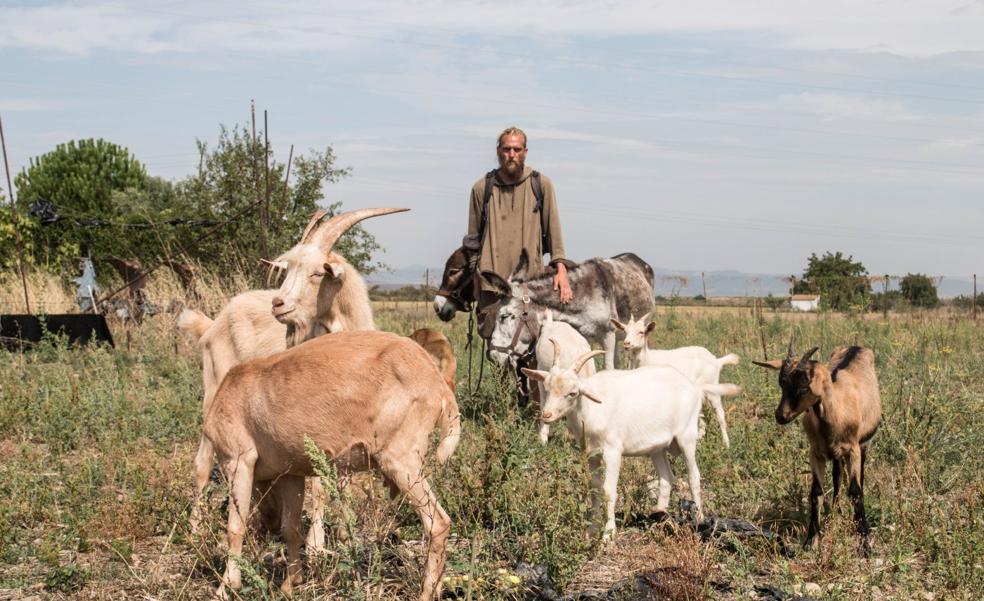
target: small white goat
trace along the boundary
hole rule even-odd
[[[564,368],[570,367],[577,358],[591,351],[590,343],[568,323],[553,320],[552,312],[548,308],[544,314],[544,319],[539,332],[535,349],[538,369],[542,371],[549,371],[554,364]],[[583,377],[588,377],[597,372],[593,360],[584,363],[578,372]],[[545,444],[549,438],[550,424],[541,420],[538,432],[541,442]],[[546,393],[542,382],[537,382],[540,405],[546,400]]]
[[[648,336],[655,326],[654,322],[649,321],[650,314],[646,314],[638,320],[631,319],[625,324],[613,319],[612,323],[620,330],[625,331],[624,347],[630,368],[641,366],[668,365],[676,368],[697,384],[717,384],[720,380],[720,372],[724,365],[736,365],[741,358],[732,353],[718,358],[704,347],[692,346],[666,350],[653,350],[648,348]],[[714,409],[720,427],[724,447],[729,449],[730,445],[725,413],[720,395],[713,392],[707,392],[704,398]]]
[[[582,441],[589,458],[593,488],[592,506],[595,519],[592,530],[600,519],[600,497],[602,490],[606,501],[606,518],[603,533],[606,538],[614,533],[618,478],[623,456],[649,456],[659,473],[658,510],[667,509],[673,479],[666,451],[678,448],[685,457],[693,499],[697,509],[697,520],[703,519],[699,470],[696,462],[697,424],[702,395],[707,392],[725,395],[739,394],[740,388],[731,384],[695,384],[675,368],[666,366],[643,367],[632,370],[605,370],[585,379],[577,373],[584,363],[605,351],[591,351],[578,359],[567,369],[554,365],[549,372],[522,368],[528,377],[543,383],[546,393],[541,412],[541,419],[548,424],[568,415],[567,423],[576,440]]]
[[[227,586],[236,590],[242,585],[239,563],[254,484],[268,482],[281,505],[280,516],[287,553],[287,575],[281,588],[287,594],[301,579],[300,548],[304,477],[315,475],[303,441],[308,437],[343,471],[379,469],[390,489],[404,493],[421,520],[427,548],[420,601],[428,601],[439,596],[450,520],[432,492],[423,468],[432,431],[439,422],[442,434],[436,457],[442,464],[452,455],[461,435],[460,419],[455,397],[433,360],[423,348],[408,338],[385,332],[338,332],[306,342],[284,352],[233,367],[222,382],[204,419],[204,435],[214,450],[231,488],[228,515],[229,556],[218,594],[224,598]]]

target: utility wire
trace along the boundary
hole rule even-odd
[[[711,79],[753,83],[763,85],[844,92],[968,104],[984,104],[984,99],[955,98],[864,89],[849,88],[841,86],[818,85],[784,81],[772,81],[749,77],[688,71],[613,62],[561,57],[549,57],[505,50],[500,47],[488,45],[473,46],[395,38],[387,36],[326,30],[322,28],[279,25],[250,20],[188,14],[162,10],[130,8],[134,11],[190,19],[242,25],[276,30],[315,34],[325,36],[373,41],[450,51],[462,56],[478,53],[491,54],[534,62],[538,61],[577,66],[585,66],[603,69],[615,69],[672,75],[682,77]]]

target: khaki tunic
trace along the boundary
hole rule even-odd
[[[554,188],[550,179],[541,174],[540,179],[543,192],[543,224],[547,229],[550,247],[546,249],[541,248],[541,215],[534,211],[536,200],[531,181],[532,168],[525,167],[521,180],[513,185],[502,184],[494,177],[492,192],[487,208],[487,225],[478,265],[479,269],[492,271],[507,280],[517,266],[522,250],[526,250],[530,260],[527,277],[533,277],[544,273],[543,255],[549,253],[551,265],[561,262],[571,266],[565,254]],[[486,177],[482,177],[473,186],[470,197],[468,235],[476,236],[480,224]],[[483,279],[482,289],[491,288]]]

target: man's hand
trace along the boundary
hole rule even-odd
[[[567,267],[562,263],[557,263],[556,268],[557,270],[553,280],[553,290],[559,290],[560,301],[563,305],[569,302],[573,299],[573,294],[570,285],[567,273]]]

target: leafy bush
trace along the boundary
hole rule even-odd
[[[795,282],[793,288],[793,294],[820,294],[820,308],[838,311],[847,311],[868,306],[870,290],[867,270],[861,262],[853,260],[852,256],[845,256],[839,251],[835,253],[828,252],[819,258],[814,252],[808,259],[808,264],[801,279]]]
[[[936,286],[931,278],[923,274],[910,274],[903,277],[900,283],[900,291],[903,297],[914,307],[927,308],[933,308],[939,305],[939,300]]]

